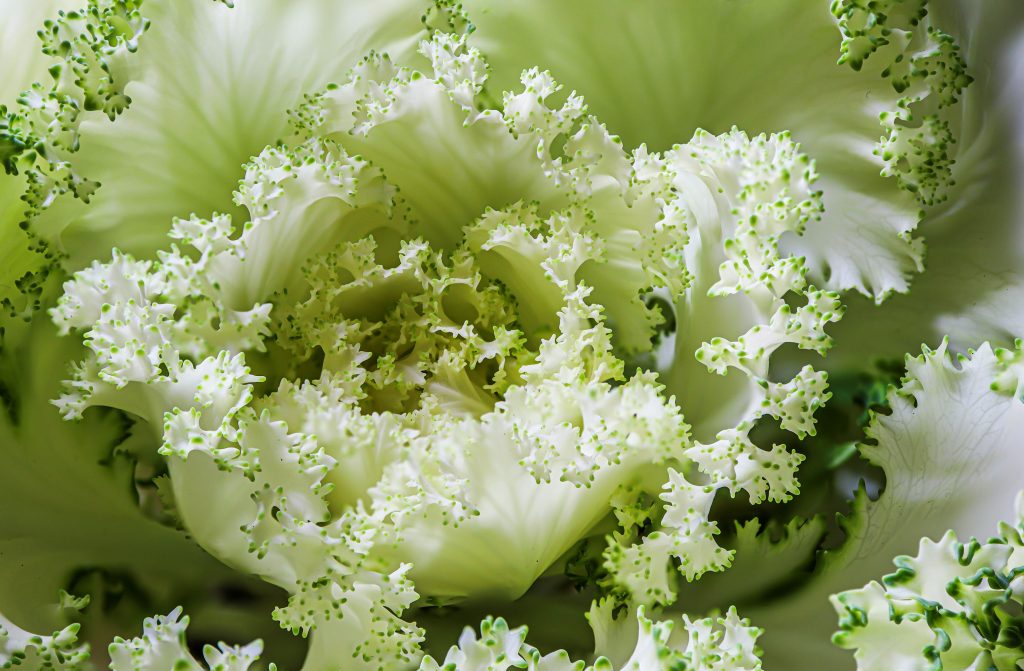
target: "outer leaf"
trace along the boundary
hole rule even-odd
[[[5,395],[0,413],[0,506],[6,513],[0,517],[0,600],[6,617],[28,630],[49,630],[58,625],[54,599],[76,571],[86,568],[133,574],[161,600],[175,591],[229,576],[222,567],[182,533],[147,517],[138,506],[133,480],[133,462],[129,455],[117,454],[115,448],[124,437],[124,422],[110,413],[93,415],[80,423],[55,422],[56,409],[46,400],[55,392],[64,374],[64,361],[77,351],[42,319],[31,325],[9,323],[0,360],[0,377]]]
[[[77,643],[78,624],[72,624],[48,636],[40,636],[27,632],[0,615],[0,670],[18,669],[22,671],[78,671],[84,668],[88,657],[88,647]]]
[[[262,641],[257,640],[243,646],[229,646],[221,641],[217,647],[207,644],[203,650],[206,666],[195,659],[186,644],[186,631],[189,621],[188,616],[181,617],[182,608],[178,607],[165,616],[146,618],[143,624],[143,633],[141,637],[128,640],[116,637],[109,647],[112,671],[156,671],[160,669],[173,669],[177,671],[203,671],[208,668],[212,671],[246,671],[262,652]],[[277,668],[271,663],[270,671]]]
[[[850,660],[827,642],[828,597],[832,593],[856,587],[885,571],[890,557],[912,551],[921,537],[938,537],[951,528],[959,535],[984,535],[1014,509],[1013,500],[1020,485],[1018,475],[1024,467],[1024,403],[1020,396],[1020,353],[996,353],[987,344],[955,366],[944,346],[908,361],[908,375],[902,387],[888,395],[893,414],[874,416],[867,433],[872,442],[859,447],[864,457],[884,470],[887,484],[875,502],[860,490],[850,516],[842,523],[847,538],[839,549],[826,553],[800,589],[761,608],[749,609],[768,630],[764,643],[770,663],[792,667],[809,663],[817,667],[849,668]]]
[[[302,93],[343,78],[348,69],[369,49],[386,49],[397,58],[411,54],[422,30],[420,19],[430,2],[419,0],[363,0],[341,3],[326,1],[303,3],[301,7],[263,0],[239,3],[233,8],[208,0],[145,0],[140,10],[151,25],[120,75],[132,99],[130,107],[112,124],[103,114],[85,114],[80,124],[80,150],[72,158],[74,172],[102,184],[88,205],[66,193],[33,223],[33,230],[71,256],[70,265],[77,269],[95,257],[105,257],[114,246],[131,253],[149,255],[161,246],[173,217],[237,211],[230,198],[248,159],[287,134],[286,110],[297,104]]]
[[[1018,306],[1024,294],[1024,194],[1019,186],[1024,180],[1024,113],[1019,102],[1024,95],[1024,6],[1013,0],[998,0],[981,5],[968,1],[949,0],[935,4],[934,11],[957,38],[976,80],[966,91],[951,126],[958,138],[957,163],[953,166],[954,187],[947,202],[929,212],[920,227],[928,243],[926,271],[916,279],[909,295],[894,297],[880,308],[857,298],[850,299],[848,316],[833,330],[837,343],[826,365],[832,370],[862,366],[877,358],[898,358],[922,341],[935,342],[948,335],[953,349],[960,352],[986,339],[999,346],[1010,346],[1024,331],[1024,320]]]
[[[906,292],[910,275],[920,268],[922,248],[911,236],[919,217],[920,202],[940,201],[952,148],[943,113],[930,122],[930,115],[954,100],[966,81],[955,45],[935,30],[921,0],[870,3],[880,15],[889,16],[888,42],[874,41],[876,52],[864,60],[864,52],[837,65],[841,53],[850,51],[849,36],[865,23],[857,2],[835,2],[835,19],[827,2],[792,0],[720,2],[650,0],[625,6],[616,1],[503,3],[495,0],[470,0],[463,3],[476,29],[472,37],[491,61],[497,86],[508,86],[523,61],[536,62],[586,94],[593,111],[621,134],[627,148],[646,143],[654,149],[665,149],[702,127],[718,134],[734,124],[751,132],[789,131],[819,166],[826,213],[821,225],[788,242],[796,253],[806,255],[814,283],[832,289],[854,289],[880,300],[893,292]],[[898,117],[911,127],[904,132],[894,123]],[[920,76],[931,71],[951,76]]]
[[[873,581],[864,588],[836,594],[831,600],[840,616],[841,629],[833,640],[842,647],[854,650],[859,670],[902,668],[929,669],[993,668],[1008,671],[1019,669],[1024,660],[1019,612],[1021,603],[1020,583],[1024,581],[1024,547],[1022,543],[1024,495],[1018,496],[1016,524],[1000,524],[1000,534],[983,544],[974,539],[962,544],[951,531],[938,542],[922,538],[917,556],[898,556],[894,561],[899,570],[882,578],[882,584]]]
[[[79,4],[76,0],[41,0],[29,2],[18,0],[3,0],[0,4],[0,64],[0,105],[13,108],[19,95],[37,82],[49,81],[47,69],[55,60],[46,55],[37,33],[43,26],[44,19],[55,18],[58,10],[71,8]],[[12,307],[21,309],[19,282],[26,274],[39,270],[47,259],[32,249],[31,239],[19,228],[26,216],[26,204],[21,200],[28,186],[25,177],[0,170],[0,311]],[[6,164],[8,147],[0,139],[0,164]],[[5,125],[6,108],[0,106],[0,128]]]

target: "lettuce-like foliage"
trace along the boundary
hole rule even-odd
[[[817,501],[790,507],[805,456],[793,445],[815,432],[829,382],[797,349],[824,354],[833,344],[826,330],[844,311],[835,289],[854,289],[878,301],[905,290],[924,253],[913,233],[923,209],[939,215],[969,146],[956,143],[971,109],[959,101],[971,79],[945,13],[917,0],[760,3],[641,2],[629,15],[569,0],[541,5],[407,0],[307,4],[286,11],[263,0],[240,3],[94,0],[84,11],[61,14],[41,34],[55,84],[33,86],[0,128],[6,164],[25,174],[31,230],[77,270],[51,315],[60,332],[82,334],[86,348],[55,404],[79,429],[138,419],[136,440],[158,444],[169,473],[163,503],[212,557],[288,592],[272,615],[286,630],[310,639],[305,668],[542,669],[760,668],[756,630],[731,611],[719,620],[684,619],[685,643],[644,615],[677,604],[693,613],[736,602],[766,625],[769,659],[833,666],[839,651],[824,651],[827,594],[864,582],[903,543],[953,526],[960,534],[1000,516],[1020,420],[1020,352],[984,348],[958,368],[940,351],[909,362],[910,376],[887,398],[893,414],[873,417],[859,455],[885,472],[886,488],[875,501],[861,488],[838,544],[821,517],[799,520]],[[604,599],[590,611],[599,650],[591,668],[562,652],[541,656],[501,619],[487,619],[441,662],[421,654],[425,622],[457,603],[513,602],[544,579],[571,573]],[[146,622],[142,638],[113,645],[114,668],[203,667],[186,646],[177,611]],[[221,646],[206,656],[212,668],[249,668],[259,650]],[[72,552],[53,559],[39,584],[59,583],[83,558]],[[139,515],[170,551],[152,558],[156,576],[182,537]],[[807,66],[792,83],[765,76],[795,52]],[[727,37],[731,61],[708,59],[703,32]],[[966,501],[963,483],[988,477],[992,490]],[[599,30],[565,32],[585,10]],[[28,443],[12,403],[8,434]],[[619,605],[638,615],[634,624],[611,617]],[[561,78],[584,87],[587,98],[562,88]],[[117,444],[100,430],[84,444]],[[109,558],[83,540],[90,562]],[[731,535],[718,526],[738,516]]]
[[[189,530],[211,553],[294,594],[274,616],[295,633],[315,632],[306,666],[410,664],[423,632],[401,616],[419,596],[436,603],[489,594],[516,598],[607,518],[619,519],[604,556],[610,590],[636,603],[670,603],[675,599],[676,563],[687,581],[728,566],[731,555],[717,545],[708,510],[720,489],[757,503],[790,499],[802,456],[778,445],[762,450],[748,435],[757,420],[770,416],[795,435],[814,432],[813,412],[828,398],[825,376],[807,367],[785,382],[767,379],[771,355],[785,343],[822,353],[831,344],[823,329],[843,313],[836,295],[807,286],[802,260],[779,252],[779,236],[814,225],[821,209],[814,166],[787,135],[696,134],[690,143],[658,155],[641,148],[629,156],[575,94],[553,105],[558,86],[548,73],[530,69],[498,108],[485,104],[486,63],[464,38],[440,32],[419,47],[430,68],[414,70],[374,53],[353,70],[347,82],[311,96],[294,114],[295,143],[268,147],[249,164],[234,199],[248,217],[239,227],[229,215],[175,220],[170,236],[179,242],[150,262],[121,252],[74,275],[52,316],[62,331],[82,331],[89,351],[57,404],[69,419],[94,406],[115,407],[143,418],[162,436],[177,508]],[[695,441],[679,407],[650,371],[627,374],[622,356],[654,350],[663,313],[648,298],[657,291],[678,305],[680,369],[695,371],[687,387],[700,431]],[[695,385],[732,370],[719,397]],[[655,502],[640,519],[635,512],[648,499]]]
[[[917,556],[898,556],[894,561],[897,571],[860,589],[847,591],[831,598],[840,618],[841,631],[833,638],[840,647],[854,650],[859,669],[954,669],[969,668],[1018,669],[1024,660],[1020,612],[1024,574],[1024,494],[1017,499],[1017,524],[1000,524],[999,535],[983,543],[974,539],[962,544],[951,530],[938,541],[922,538]]]

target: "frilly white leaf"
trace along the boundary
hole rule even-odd
[[[1001,524],[999,535],[982,544],[973,539],[966,543],[959,543],[955,533],[949,531],[938,541],[922,538],[916,557],[902,556],[895,558],[896,572],[885,576],[880,583],[873,581],[863,588],[834,595],[831,602],[840,616],[840,630],[833,639],[841,647],[854,650],[859,670],[882,669],[972,668],[1016,669],[1024,659],[1020,638],[1019,612],[1024,578],[1024,518],[1018,517],[1016,524]],[[1023,494],[1017,497],[1018,514],[1024,498]]]
[[[85,668],[89,657],[89,648],[87,644],[79,643],[77,636],[80,625],[72,624],[47,636],[36,635],[22,629],[0,615],[0,669],[20,669],[24,671],[78,671]]]
[[[230,646],[222,642],[218,646],[206,645],[203,650],[205,665],[194,658],[187,645],[185,633],[190,619],[183,615],[180,606],[168,614],[147,618],[143,621],[143,632],[140,637],[127,640],[117,636],[109,647],[112,671],[156,671],[160,669],[172,669],[186,671],[247,671],[262,653],[263,645],[259,639],[243,646]],[[269,670],[274,671],[275,667],[272,663]]]
[[[993,350],[988,344],[955,364],[945,345],[907,360],[908,374],[901,387],[891,390],[888,399],[892,414],[875,414],[866,431],[871,442],[859,446],[862,455],[884,471],[887,484],[877,500],[871,501],[863,488],[858,491],[851,514],[841,523],[846,537],[843,545],[820,556],[814,573],[789,597],[746,611],[768,631],[763,642],[768,660],[779,665],[813,658],[815,664],[848,664],[837,649],[827,646],[822,626],[827,614],[825,603],[829,594],[861,586],[884,572],[891,557],[912,551],[920,537],[938,538],[950,528],[960,537],[985,535],[1014,508],[1014,494],[1020,489],[1015,475],[1024,465],[1019,438],[1024,430],[1024,406],[1018,393],[1020,351]],[[803,644],[796,653],[797,640]]]

